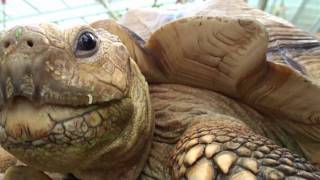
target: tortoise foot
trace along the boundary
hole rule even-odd
[[[274,144],[272,141],[249,130],[240,127],[227,125],[204,125],[202,124],[189,130],[177,145],[172,160],[172,166],[174,179],[229,179],[236,180],[244,179],[248,180],[259,179],[298,179],[315,180],[320,179],[319,173],[319,169],[311,163],[286,149]]]

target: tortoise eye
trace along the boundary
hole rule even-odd
[[[83,32],[78,38],[76,47],[75,52],[76,57],[78,57],[82,58],[91,56],[98,50],[97,45],[98,47],[97,37],[92,32],[86,31],[87,32]]]

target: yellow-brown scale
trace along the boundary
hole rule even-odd
[[[258,112],[247,106],[215,92],[180,85],[166,84],[160,84],[154,85],[150,84],[150,91],[152,102],[152,106],[155,112],[156,129],[154,135],[150,154],[145,167],[141,175],[141,179],[147,179],[151,177],[158,179],[170,179],[170,177],[177,179],[248,179],[279,179],[290,178],[319,179],[319,169],[313,164],[302,157],[301,149],[297,148],[295,140],[287,134],[283,133],[283,129],[272,124],[272,119],[263,116]],[[287,149],[282,147],[289,147],[290,151]]]

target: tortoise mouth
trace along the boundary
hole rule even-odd
[[[46,147],[59,146],[64,147],[71,146],[88,145],[93,144],[100,138],[110,141],[114,140],[121,132],[125,128],[126,123],[121,124],[117,123],[118,115],[109,109],[114,109],[114,105],[120,104],[123,100],[113,100],[108,102],[102,103],[79,107],[75,107],[59,105],[42,104],[41,106],[37,106],[25,98],[16,98],[12,104],[2,108],[0,112],[0,142],[3,147],[7,149],[18,147],[30,148],[31,147]]]

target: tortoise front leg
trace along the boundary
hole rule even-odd
[[[287,149],[280,147],[270,140],[262,136],[255,133],[249,128],[242,124],[229,121],[224,121],[219,119],[217,122],[201,123],[196,124],[186,131],[184,135],[177,144],[171,160],[172,172],[174,179],[198,179],[196,180],[219,179],[245,180],[258,179],[320,179],[319,169],[298,155],[292,153]]]

